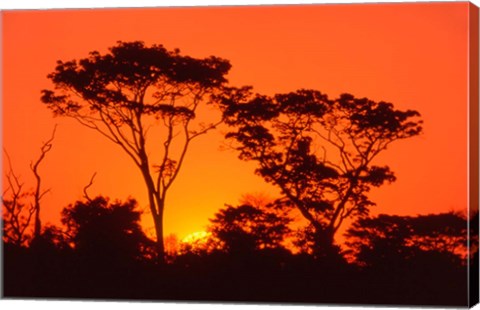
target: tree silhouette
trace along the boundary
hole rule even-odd
[[[288,226],[291,220],[280,208],[274,208],[273,206],[266,208],[244,204],[236,207],[228,205],[215,214],[214,218],[210,220],[211,224],[207,230],[212,233],[212,237],[220,243],[219,247],[230,253],[246,253],[258,250],[280,248],[282,247],[282,243],[290,230]]]
[[[36,184],[34,192],[34,207],[35,211],[34,230],[34,239],[39,238],[42,232],[40,216],[41,206],[40,202],[42,198],[49,190],[42,190],[41,185],[41,176],[39,172],[39,167],[41,163],[44,159],[46,155],[51,149],[53,145],[53,141],[55,137],[56,127],[55,125],[51,137],[45,142],[44,142],[40,150],[42,152],[36,161],[31,163],[30,167],[35,176]]]
[[[394,141],[418,135],[421,131],[421,122],[417,118],[420,113],[410,110],[404,111],[396,110],[390,102],[375,102],[366,98],[359,99],[347,94],[341,95],[338,99],[330,100],[326,95],[314,90],[304,90],[272,96],[253,95],[249,88],[231,88],[222,96],[223,112],[227,123],[234,130],[226,135],[233,143],[233,147],[239,151],[241,159],[258,163],[257,173],[267,181],[279,187],[291,207],[296,207],[313,228],[317,247],[326,253],[332,251],[333,237],[346,218],[365,215],[374,204],[367,195],[370,189],[395,180],[393,172],[386,166],[374,166],[374,159]]]
[[[35,205],[29,202],[33,193],[24,191],[24,184],[14,172],[11,163],[10,159],[7,153],[5,152],[9,166],[9,169],[6,175],[6,186],[2,196],[2,203],[3,207],[2,218],[2,225],[3,231],[2,238],[5,242],[14,244],[18,246],[24,245],[31,237],[27,231],[31,225],[31,221],[35,211]]]
[[[139,260],[144,258],[143,254],[144,250],[148,248],[151,242],[144,234],[139,223],[140,219],[140,211],[136,211],[136,201],[130,200],[124,203],[119,202],[109,203],[108,199],[101,197],[97,197],[89,201],[80,201],[63,209],[61,221],[66,227],[66,233],[68,236],[68,242],[72,244],[75,252],[89,263],[110,263],[125,260]]]
[[[71,117],[87,128],[93,129],[117,145],[131,158],[142,174],[148,194],[148,198],[157,238],[157,250],[160,262],[164,260],[163,227],[163,218],[167,194],[179,172],[190,144],[196,138],[214,128],[222,119],[209,123],[204,123],[194,120],[204,103],[213,103],[213,95],[219,93],[226,82],[225,76],[230,68],[229,62],[213,56],[203,59],[198,59],[181,55],[178,49],[170,52],[161,45],[145,46],[143,42],[119,42],[116,46],[111,47],[108,53],[102,54],[96,51],[91,52],[89,57],[78,61],[58,62],[55,71],[47,76],[55,84],[55,90],[43,90],[42,100],[52,110],[55,115]],[[147,142],[152,140],[164,150],[156,154],[150,154],[147,147]],[[152,139],[153,128],[160,129]]]
[[[24,190],[24,184],[19,177],[14,171],[10,157],[5,149],[4,151],[8,164],[8,171],[5,176],[7,185],[4,190],[1,198],[4,212],[2,212],[3,234],[4,241],[13,243],[18,246],[24,245],[30,238],[36,239],[40,238],[42,232],[40,216],[41,206],[41,201],[44,195],[48,193],[49,189],[43,190],[41,184],[41,176],[39,172],[39,168],[46,155],[52,148],[56,130],[56,126],[53,130],[52,135],[47,141],[43,143],[40,149],[40,155],[36,160],[31,162],[30,166],[35,178],[35,188],[32,190]],[[31,225],[32,218],[34,227],[32,237],[27,231]]]
[[[397,266],[397,267],[420,262],[423,258],[430,264],[435,264],[434,259],[442,259],[445,263],[453,266],[463,264],[468,253],[467,242],[467,219],[453,212],[445,213],[413,216],[398,216],[381,214],[373,218],[362,218],[355,222],[346,234],[348,240],[347,244],[353,251],[356,261],[361,265],[371,267],[382,267],[387,260],[389,267]]]

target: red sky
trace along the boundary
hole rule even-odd
[[[60,209],[82,197],[82,190],[95,171],[97,176],[90,195],[99,193],[114,198],[136,197],[142,208],[147,209],[146,195],[140,174],[127,156],[116,146],[97,134],[68,119],[53,118],[50,112],[40,101],[40,90],[53,87],[45,76],[54,70],[56,60],[82,59],[92,50],[105,51],[117,41],[143,40],[148,44],[162,44],[169,49],[178,48],[185,54],[195,57],[218,56],[230,60],[233,66],[228,78],[233,86],[253,85],[256,91],[268,94],[291,91],[301,88],[315,88],[333,97],[345,92],[361,97],[392,102],[399,109],[416,109],[421,113],[425,123],[423,135],[393,144],[379,159],[378,164],[388,164],[397,176],[397,181],[371,193],[378,205],[372,213],[415,214],[467,209],[468,2],[447,3],[236,7],[82,10],[22,11],[2,11],[3,51],[3,145],[10,155],[15,169],[28,186],[33,184],[33,176],[29,170],[29,163],[39,155],[39,146],[49,137],[55,123],[59,125],[53,148],[41,166],[45,187],[52,190],[44,199],[43,222],[58,223]],[[192,146],[184,166],[168,197],[165,221],[166,234],[175,233],[181,238],[190,233],[204,229],[210,217],[226,203],[236,204],[243,193],[266,192],[274,195],[276,191],[253,174],[254,165],[240,161],[234,152],[221,149],[223,135],[219,132],[199,138]]]

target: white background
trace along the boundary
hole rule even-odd
[[[382,307],[371,307],[321,306],[292,306],[236,304],[203,304],[181,303],[155,303],[145,302],[141,303],[119,302],[107,302],[98,301],[94,302],[74,301],[34,301],[0,300],[0,308],[5,310],[16,309],[21,309],[78,310],[87,308],[94,310],[109,307],[119,310],[135,309],[144,310],[219,310],[247,310],[251,309],[274,310],[297,310],[320,309],[325,310],[329,309],[333,310],[342,309],[362,309],[366,310],[377,309],[382,309]],[[278,4],[297,4],[320,3],[356,3],[379,2],[378,0],[325,0],[321,1],[315,0],[243,0],[138,0],[47,0],[40,1],[28,0],[0,0],[0,10],[9,9],[32,9],[55,8],[92,8],[115,7],[143,7],[176,6],[219,5]],[[409,0],[403,1],[382,0],[381,2],[418,2]],[[480,0],[473,0],[472,2],[480,7]],[[480,310],[480,305],[474,308]],[[3,40],[0,44],[0,49],[3,42]]]

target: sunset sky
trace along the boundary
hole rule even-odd
[[[141,208],[148,210],[146,193],[140,173],[122,150],[94,132],[69,119],[55,118],[40,100],[40,90],[53,87],[45,76],[54,70],[56,61],[84,58],[93,50],[104,52],[118,41],[142,40],[147,44],[162,44],[169,49],[180,48],[183,54],[195,57],[218,56],[229,60],[233,66],[228,76],[231,86],[252,85],[257,92],[268,94],[293,91],[300,88],[318,89],[333,98],[345,92],[361,97],[392,102],[396,108],[419,110],[424,121],[424,132],[421,136],[395,143],[379,158],[378,164],[388,164],[396,174],[398,181],[372,192],[371,198],[378,204],[371,213],[420,214],[467,209],[468,2],[451,3],[285,6],[82,10],[20,11],[2,11],[3,51],[3,145],[12,159],[13,168],[30,188],[35,182],[28,163],[38,157],[42,142],[48,139],[55,124],[59,124],[53,148],[40,167],[45,188],[52,188],[43,201],[42,219],[44,223],[58,224],[62,208],[82,198],[82,190],[95,171],[97,175],[90,195],[102,194],[113,199],[137,198]],[[191,147],[183,168],[168,197],[165,218],[165,233],[176,233],[181,238],[191,233],[203,230],[214,213],[226,203],[235,205],[243,194],[262,193],[275,197],[277,190],[252,173],[256,165],[238,160],[237,154],[223,146],[223,127],[216,132],[199,138]],[[145,229],[153,231],[148,214],[144,221]]]

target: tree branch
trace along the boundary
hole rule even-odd
[[[92,200],[89,196],[87,191],[93,184],[94,179],[97,173],[98,172],[95,172],[90,179],[89,183],[83,188],[83,191],[85,199],[89,202],[93,201]]]
[[[55,125],[51,136],[41,147],[41,154],[35,163],[32,162],[30,166],[32,171],[34,174],[36,181],[36,185],[34,193],[34,210],[35,214],[34,233],[34,238],[40,237],[41,230],[40,213],[40,200],[45,194],[49,192],[49,189],[41,193],[41,177],[38,171],[39,166],[47,154],[51,149],[53,145],[52,143],[55,137],[56,130],[58,125]]]

